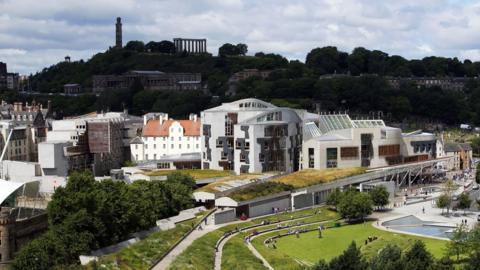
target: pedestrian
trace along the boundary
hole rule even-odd
[[[423,205],[422,210],[423,214],[425,214],[425,207]]]
[[[298,230],[294,233],[296,234],[296,238],[299,238],[299,231]]]
[[[207,218],[205,218],[204,221],[205,225],[207,225]]]

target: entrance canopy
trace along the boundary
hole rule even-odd
[[[33,180],[25,182],[20,182],[10,181],[0,180],[0,204],[1,204],[12,194],[22,187],[24,187],[22,196],[23,195],[32,196],[34,196],[38,194],[39,188],[39,181],[37,180]]]
[[[0,180],[0,204],[2,204],[9,196],[15,192],[26,183],[13,182],[11,181]]]

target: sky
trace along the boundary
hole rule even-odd
[[[356,47],[381,50],[391,55],[400,55],[409,59],[433,55],[475,60],[480,59],[480,1],[460,0],[405,0],[399,1],[377,0],[168,0],[0,0],[0,62],[6,62],[9,71],[24,74],[34,73],[63,60],[67,54],[75,61],[82,59],[86,60],[96,53],[104,51],[115,44],[115,19],[122,16],[124,45],[128,40],[156,41],[171,40],[176,37],[191,38],[207,38],[207,50],[216,56],[219,46],[225,43],[247,43],[250,55],[260,51],[281,54],[288,58],[304,61],[307,53],[313,48],[327,46],[336,46],[341,50],[349,52]]]

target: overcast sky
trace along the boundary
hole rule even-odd
[[[278,53],[292,59],[305,60],[305,56],[312,48],[333,45],[350,52],[354,48],[360,46],[410,58],[419,58],[432,55],[466,58],[480,61],[480,1],[458,0],[403,0],[399,1],[377,0],[307,0],[301,1],[281,0],[110,0],[0,0],[0,61],[7,62],[9,71],[25,74],[38,71],[63,59],[65,55],[70,55],[72,60],[87,59],[97,52],[103,51],[114,44],[114,23],[117,16],[122,17],[124,41],[135,40],[149,41],[171,40],[175,37],[207,38],[208,51],[216,55],[220,45],[227,42],[248,44],[249,55],[259,51]]]

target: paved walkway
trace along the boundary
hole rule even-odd
[[[212,214],[207,220],[207,225],[202,224],[203,230],[195,230],[189,235],[181,242],[166,256],[156,265],[151,269],[156,270],[163,270],[167,269],[170,265],[176,258],[179,255],[189,246],[191,245],[193,241],[201,237],[207,233],[216,230],[220,226],[214,225],[213,218]]]

